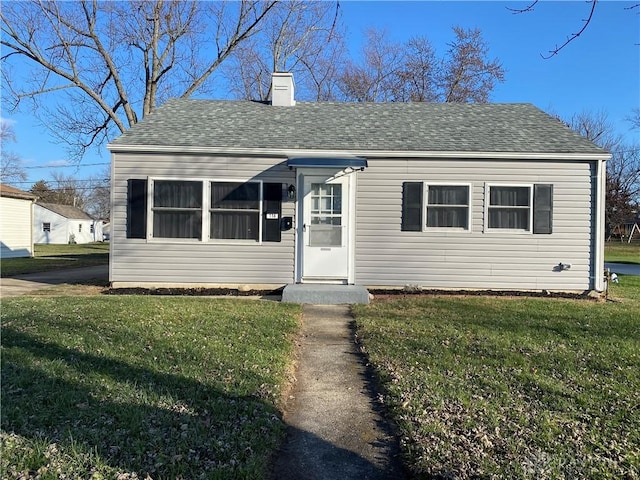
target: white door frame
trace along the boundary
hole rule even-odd
[[[303,271],[304,239],[303,225],[304,223],[304,176],[331,176],[338,177],[347,176],[348,193],[347,198],[343,199],[346,203],[348,209],[347,224],[345,229],[347,238],[347,277],[345,280],[347,284],[355,284],[355,268],[356,196],[356,172],[339,169],[319,168],[299,168],[296,173],[296,187],[297,195],[295,209],[296,213],[295,220],[295,279],[296,283],[323,283],[318,280],[305,280]]]

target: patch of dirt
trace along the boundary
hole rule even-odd
[[[597,301],[601,299],[588,291],[578,293],[568,292],[534,291],[511,291],[489,290],[439,290],[435,289],[431,290],[415,289],[390,290],[378,289],[369,289],[369,293],[373,295],[375,301],[380,301],[396,299],[423,297],[439,297],[446,296],[467,297],[480,296],[510,298],[553,298],[576,299]]]
[[[33,291],[28,295],[37,296],[92,296],[105,294],[107,289],[105,286],[93,285],[69,284],[63,284],[55,286],[38,289]]]
[[[104,293],[111,295],[161,295],[200,296],[278,296],[282,294],[282,288],[271,290],[243,290],[227,288],[109,288]]]

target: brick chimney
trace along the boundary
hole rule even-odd
[[[272,75],[272,106],[295,106],[293,73],[289,72],[274,72]]]

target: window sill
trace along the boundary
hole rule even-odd
[[[534,233],[529,230],[515,229],[503,228],[505,229],[497,228],[492,228],[490,229],[488,228],[484,230],[484,233],[495,234],[521,235],[531,235]]]
[[[465,234],[469,234],[473,231],[470,229],[454,227],[427,227],[422,230],[423,233],[446,233]]]

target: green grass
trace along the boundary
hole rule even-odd
[[[404,459],[410,471],[418,478],[500,478],[521,479],[598,478],[640,478],[640,288],[640,277],[620,277],[621,284],[611,286],[613,302],[554,299],[470,297],[417,297],[375,302],[371,305],[354,307],[359,342],[379,376],[383,394],[382,398],[399,428]]]
[[[605,243],[605,262],[627,263],[640,264],[640,242],[630,243],[625,243],[613,241]]]
[[[57,270],[65,268],[77,268],[81,267],[108,264],[109,258],[109,243],[91,243],[89,244],[53,245],[38,244],[34,246],[34,258],[17,258],[3,259],[0,263],[1,277],[10,277],[23,274]]]
[[[292,360],[293,336],[298,329],[299,307],[269,302],[197,298],[116,296],[112,297],[5,298],[2,305],[2,455],[0,461],[0,478],[57,478],[126,479],[141,478],[168,479],[265,478],[273,450],[279,446],[285,427],[279,415],[280,400]]]

